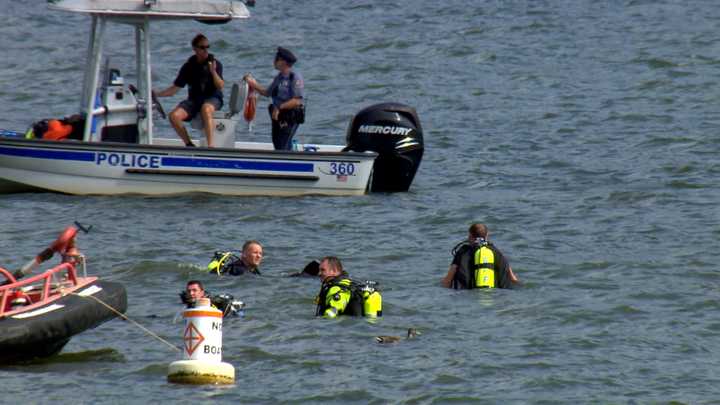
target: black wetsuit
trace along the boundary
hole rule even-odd
[[[475,283],[475,274],[474,253],[480,246],[476,244],[466,243],[456,249],[452,263],[458,267],[452,282],[451,287],[457,289],[463,289],[476,288]],[[512,282],[509,270],[509,263],[505,257],[499,249],[489,242],[485,242],[484,246],[488,248],[493,252],[494,258],[494,263],[493,267],[495,274],[495,283],[494,288],[512,288]]]
[[[248,273],[257,275],[261,275],[259,268],[249,269],[241,259],[239,259],[226,266],[226,274],[236,276]]]

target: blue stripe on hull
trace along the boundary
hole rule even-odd
[[[0,154],[4,155],[35,158],[59,160],[69,160],[78,161],[95,162],[95,152],[89,152],[67,151],[43,150],[31,149],[12,148],[0,147]]]
[[[161,157],[161,167],[194,168],[227,169],[236,170],[270,171],[289,172],[303,172],[310,173],[314,172],[314,163],[278,162],[257,161],[247,160],[215,159],[188,157]],[[0,147],[0,155],[45,159],[90,162],[96,162],[96,152],[53,150],[16,148]],[[107,151],[98,151],[101,153],[119,155],[158,155],[151,153],[127,153]]]
[[[160,160],[163,167],[183,167],[202,168],[225,169],[247,170],[270,171],[295,172],[308,172],[312,173],[315,166],[311,163],[273,162],[249,161],[218,159],[206,159],[194,158],[172,157],[165,157]]]

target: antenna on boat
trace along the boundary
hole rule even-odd
[[[86,227],[82,225],[77,221],[74,221],[75,227],[76,225],[78,229],[83,231],[86,235],[91,230],[93,226],[91,225],[90,225]]]
[[[103,80],[103,85],[107,87],[108,86],[110,85],[110,79],[109,75],[110,67],[110,57],[106,57],[108,58],[105,58],[105,61],[102,74]]]

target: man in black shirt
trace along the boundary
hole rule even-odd
[[[213,113],[223,107],[223,93],[224,81],[222,76],[223,66],[209,51],[210,46],[207,38],[202,34],[198,34],[192,41],[192,47],[195,54],[186,61],[181,68],[172,86],[157,93],[158,97],[174,96],[182,88],[188,85],[188,98],[179,103],[169,115],[169,119],[173,127],[187,146],[195,146],[182,122],[191,120],[200,112],[203,122],[208,146],[213,147],[213,134],[214,128]]]

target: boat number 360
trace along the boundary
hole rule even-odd
[[[355,165],[352,163],[339,162],[341,163],[334,162],[330,162],[330,174],[335,175],[349,175],[351,176],[355,174]]]

